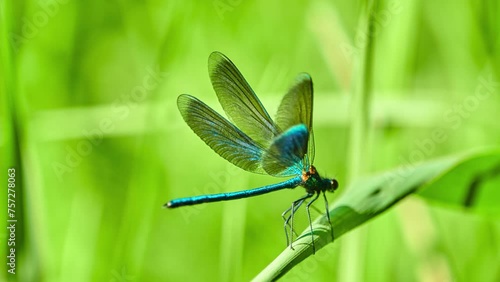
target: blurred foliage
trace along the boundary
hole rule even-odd
[[[338,178],[341,192],[346,183],[351,113],[349,105],[360,72],[356,63],[363,51],[368,36],[373,42],[373,88],[365,164],[369,173],[420,162],[470,149],[499,145],[500,135],[498,123],[500,75],[500,6],[497,1],[379,1],[373,16],[376,29],[369,34],[360,27],[364,2],[358,1],[205,1],[69,1],[65,0],[21,1],[0,1],[1,60],[0,71],[0,147],[2,184],[8,167],[18,167],[18,212],[25,214],[18,228],[17,276],[8,275],[5,263],[1,265],[2,279],[25,281],[248,281],[271,262],[286,244],[280,213],[305,192],[298,189],[239,201],[168,210],[160,208],[170,198],[245,189],[275,182],[279,179],[242,172],[215,154],[192,133],[176,109],[176,97],[182,93],[190,93],[220,111],[207,74],[207,56],[216,49],[224,53],[237,65],[272,114],[297,73],[310,72],[315,84],[314,124],[316,147],[316,166],[321,174]],[[348,269],[371,281],[417,280],[500,281],[500,252],[491,255],[500,240],[500,222],[498,218],[460,211],[414,198],[404,202],[364,226],[363,257]],[[340,263],[346,259],[340,250],[347,235],[336,244],[328,246],[293,269],[284,279],[324,281],[342,277]],[[298,226],[306,227],[305,212],[297,215]],[[7,203],[7,193],[0,193],[0,202]],[[0,247],[4,255],[9,251],[3,242]],[[6,222],[6,213],[2,211],[0,218]],[[0,238],[9,236],[4,228]]]

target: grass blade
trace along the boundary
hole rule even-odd
[[[463,166],[468,166],[486,161],[500,165],[500,149],[496,149],[472,154],[453,156],[424,163],[417,166],[406,168],[400,168],[355,182],[335,203],[330,210],[330,215],[336,239],[390,208],[395,204],[407,196],[418,191],[425,191],[433,189],[450,189],[454,187],[441,187],[439,183],[451,175],[456,175]],[[294,243],[295,251],[287,248],[253,280],[255,281],[267,281],[276,280],[312,254],[309,229],[305,230]],[[332,242],[326,216],[322,216],[313,223],[316,251]],[[484,166],[484,172],[491,172],[492,167]],[[475,173],[481,173],[477,169]]]

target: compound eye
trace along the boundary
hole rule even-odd
[[[335,191],[338,187],[338,181],[335,179],[331,179],[331,189],[328,190],[332,192]]]

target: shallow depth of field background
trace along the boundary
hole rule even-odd
[[[18,235],[18,281],[244,281],[252,278],[286,247],[281,213],[305,191],[299,188],[238,201],[167,210],[161,206],[171,198],[251,188],[284,180],[241,171],[214,153],[187,127],[177,110],[176,97],[189,92],[221,112],[207,74],[207,55],[216,49],[227,55],[239,68],[273,117],[281,98],[300,71],[312,74],[315,92],[314,127],[316,146],[315,164],[321,174],[339,179],[341,194],[348,174],[350,98],[360,82],[359,62],[368,36],[373,40],[373,88],[371,108],[372,130],[365,144],[370,148],[364,164],[367,174],[467,150],[498,144],[500,137],[498,114],[500,107],[499,4],[495,1],[378,1],[375,32],[369,33],[358,27],[364,4],[360,1],[131,1],[2,1],[1,126],[2,169],[14,161],[11,119],[14,115],[18,121],[20,158],[22,165],[22,204],[24,236]],[[367,234],[361,243],[363,255],[352,261],[340,249],[349,234],[304,262],[284,277],[285,281],[332,281],[356,272],[369,281],[500,281],[500,223],[498,218],[485,218],[469,213],[427,204],[415,196],[360,228]],[[297,214],[297,231],[308,227],[304,209]],[[13,100],[13,107],[6,106],[7,93]],[[434,131],[441,132],[440,142],[435,141]],[[10,279],[2,263],[2,277]],[[0,193],[0,202],[6,202],[6,193]],[[321,198],[315,206],[323,211]],[[328,195],[331,203],[337,195]],[[4,228],[1,238],[8,236]]]

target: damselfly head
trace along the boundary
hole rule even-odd
[[[327,191],[332,192],[334,192],[338,187],[338,181],[335,179],[331,179],[329,180],[330,184],[330,187],[328,187]]]

